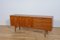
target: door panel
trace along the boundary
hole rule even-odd
[[[32,25],[32,18],[30,17],[25,17],[24,21],[25,20],[24,26],[27,27],[31,27]]]
[[[11,14],[10,18],[10,22],[11,26],[15,26],[15,16],[12,16]]]
[[[21,16],[20,17],[20,26],[23,27],[24,27],[25,19],[25,17]]]

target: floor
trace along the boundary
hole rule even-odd
[[[2,26],[0,26],[0,40],[60,40],[60,28],[58,27],[53,28],[53,30],[52,31],[48,33],[46,37],[44,37],[44,31],[39,30],[35,30],[34,28],[34,30],[25,28],[21,28],[19,31],[17,27],[17,32],[14,32],[14,27]]]

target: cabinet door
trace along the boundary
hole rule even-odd
[[[17,24],[20,28],[21,24],[21,17],[19,15],[17,18]]]
[[[25,20],[24,26],[28,28],[31,28],[32,24],[32,18],[30,17],[25,17],[24,21]]]
[[[19,26],[19,20],[20,22],[19,18],[21,18],[19,16],[15,16],[15,26],[19,27],[17,26]]]
[[[11,26],[15,26],[15,16],[11,15],[10,18],[10,22]]]
[[[20,26],[23,27],[24,27],[25,19],[25,17],[24,16],[20,16]]]

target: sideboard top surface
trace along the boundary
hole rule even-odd
[[[12,16],[20,16],[31,17],[38,17],[49,18],[53,18],[53,16],[49,16],[39,15],[32,15],[20,14],[15,14],[13,15],[9,15]]]

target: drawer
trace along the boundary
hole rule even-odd
[[[39,23],[46,22],[52,23],[52,18],[33,18],[33,22]]]
[[[33,28],[41,28],[41,23],[37,23],[35,22],[32,24]]]
[[[52,25],[50,24],[43,24],[40,26],[44,27],[45,30],[51,30],[52,29]]]
[[[33,18],[32,22],[33,20],[33,23],[38,23],[42,22],[41,18]]]
[[[34,23],[32,28],[37,29],[47,30],[51,30],[52,28],[52,24],[50,23]]]
[[[52,22],[52,19],[50,18],[41,18],[41,21],[44,22]]]

